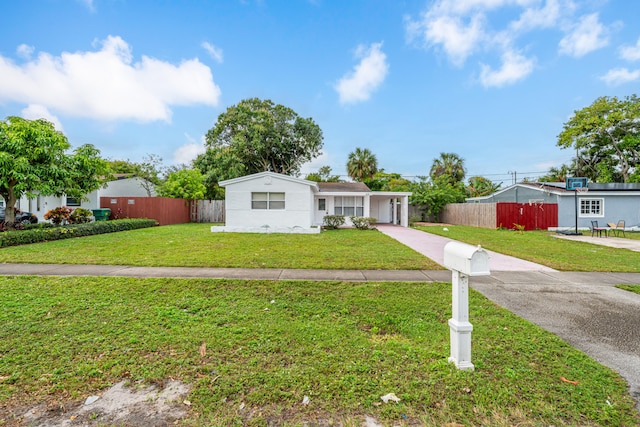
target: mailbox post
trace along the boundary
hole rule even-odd
[[[474,366],[471,360],[471,334],[473,327],[469,321],[468,306],[468,276],[481,276],[490,274],[488,253],[479,246],[475,247],[471,245],[458,242],[449,242],[444,249],[444,266],[452,271],[452,318],[448,321],[450,328],[450,345],[451,349],[449,361],[454,363],[458,369],[473,370]]]

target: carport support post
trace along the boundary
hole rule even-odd
[[[474,366],[471,361],[471,334],[473,327],[469,321],[468,307],[469,301],[468,280],[468,276],[456,270],[452,270],[452,318],[448,321],[450,328],[450,353],[449,362],[453,362],[458,369],[467,370],[474,370]]]

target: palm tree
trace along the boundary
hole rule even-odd
[[[363,182],[372,180],[378,169],[376,156],[368,149],[356,148],[354,152],[350,153],[348,157],[347,168],[348,175],[355,181]]]
[[[441,152],[439,158],[434,159],[433,163],[430,170],[430,176],[433,181],[440,177],[445,177],[449,183],[454,184],[463,181],[466,173],[464,166],[464,160],[455,153],[447,153]]]

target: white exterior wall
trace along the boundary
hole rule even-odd
[[[309,185],[269,176],[263,176],[253,179],[230,184],[226,188],[226,207],[226,227],[230,229],[239,228],[259,228],[272,229],[295,228],[310,228],[313,223],[313,191]],[[285,193],[285,210],[251,209],[251,192]]]
[[[99,197],[147,197],[147,191],[140,185],[141,179],[134,177],[107,182],[107,188],[101,188],[86,195],[86,199],[80,200],[80,206],[73,206],[73,208],[80,207],[90,210],[99,208],[100,201]],[[44,216],[47,211],[58,207],[67,206],[67,200],[66,196],[40,196],[39,202],[37,198],[28,199],[25,195],[17,202],[17,207],[22,210],[35,213],[39,221],[44,221]],[[155,190],[152,190],[152,195],[155,196]]]
[[[100,197],[148,197],[147,191],[141,185],[143,181],[140,178],[135,177],[131,178],[121,179],[109,182],[106,188],[102,188],[98,190]],[[155,198],[156,194],[155,189],[151,189],[151,196]],[[96,206],[96,208],[100,206]]]

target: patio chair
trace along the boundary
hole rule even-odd
[[[617,224],[612,223],[608,223],[608,225],[611,231],[615,235],[619,237],[621,231],[624,238],[625,236],[625,222],[624,220],[620,220]]]
[[[601,236],[602,238],[602,232],[604,231],[606,238],[608,228],[602,227],[598,227],[598,222],[594,220],[595,221],[591,221],[591,236],[593,237],[596,232],[600,238]]]

